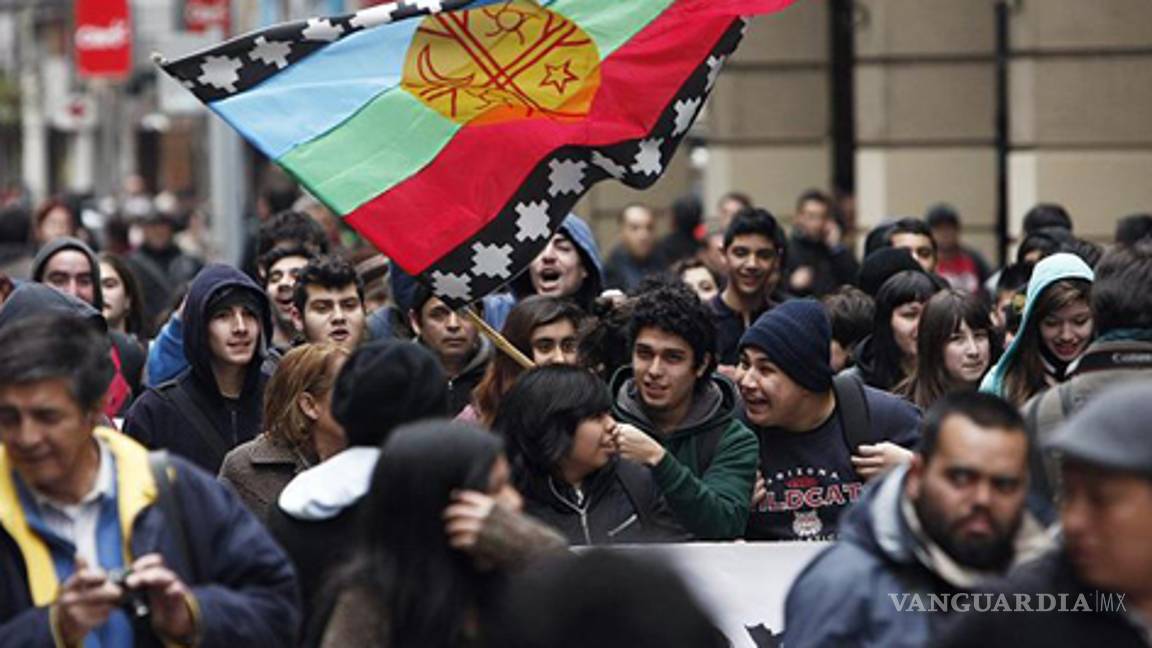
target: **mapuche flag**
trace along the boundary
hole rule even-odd
[[[342,16],[307,20],[266,28],[176,61],[160,61],[161,67],[408,272],[423,278],[441,298],[456,306],[471,302],[507,283],[530,263],[584,192],[595,183],[611,177],[637,189],[657,181],[703,105],[723,65],[743,36],[748,16],[780,10],[795,0],[400,0]]]

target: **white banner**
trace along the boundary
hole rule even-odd
[[[736,648],[757,648],[748,629],[762,627],[779,636],[783,629],[785,598],[792,583],[801,570],[821,551],[832,544],[825,542],[741,543],[718,544],[702,543],[666,545],[639,545],[596,548],[622,552],[640,552],[665,558],[683,576],[690,587],[709,611]]]

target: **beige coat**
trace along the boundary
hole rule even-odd
[[[264,433],[254,439],[236,447],[225,456],[218,479],[233,490],[248,508],[262,521],[267,521],[269,512],[282,491],[295,475],[309,467],[307,460],[296,450],[273,441]]]

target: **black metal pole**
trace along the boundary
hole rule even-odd
[[[1009,86],[1010,32],[1009,18],[1010,8],[1008,0],[998,0],[994,3],[995,11],[996,34],[995,51],[996,100],[995,113],[995,136],[997,173],[996,180],[996,230],[998,259],[1001,267],[1006,264],[1009,238],[1008,225],[1008,188],[1010,140],[1009,125]]]
[[[855,49],[854,44],[854,15],[853,0],[831,0],[828,4],[830,35],[830,79],[831,99],[830,104],[832,172],[832,183],[834,191],[839,195],[855,195],[855,154],[856,150],[854,84]]]

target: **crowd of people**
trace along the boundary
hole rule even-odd
[[[264,218],[242,267],[203,262],[178,238],[182,218],[139,199],[125,240],[87,231],[68,202],[51,201],[33,213],[5,209],[0,288],[0,558],[0,646],[96,645],[523,646],[728,646],[688,587],[663,563],[567,547],[626,543],[822,541],[830,544],[794,581],[785,606],[785,645],[1149,644],[1152,639],[1152,442],[1144,431],[1152,412],[1152,214],[1125,217],[1107,247],[1078,238],[1063,207],[1041,203],[1028,212],[1014,262],[996,270],[962,241],[961,216],[948,204],[879,225],[855,243],[833,199],[812,189],[797,198],[790,236],[778,218],[739,193],[727,194],[709,219],[694,198],[676,201],[670,233],[658,240],[660,210],[636,203],[619,212],[619,245],[603,258],[588,223],[570,215],[527,269],[505,289],[459,312],[367,244],[349,244],[315,201],[266,196]],[[890,594],[1118,593],[1127,606],[1086,615],[906,614]],[[480,330],[479,317],[503,336],[498,345]]]

